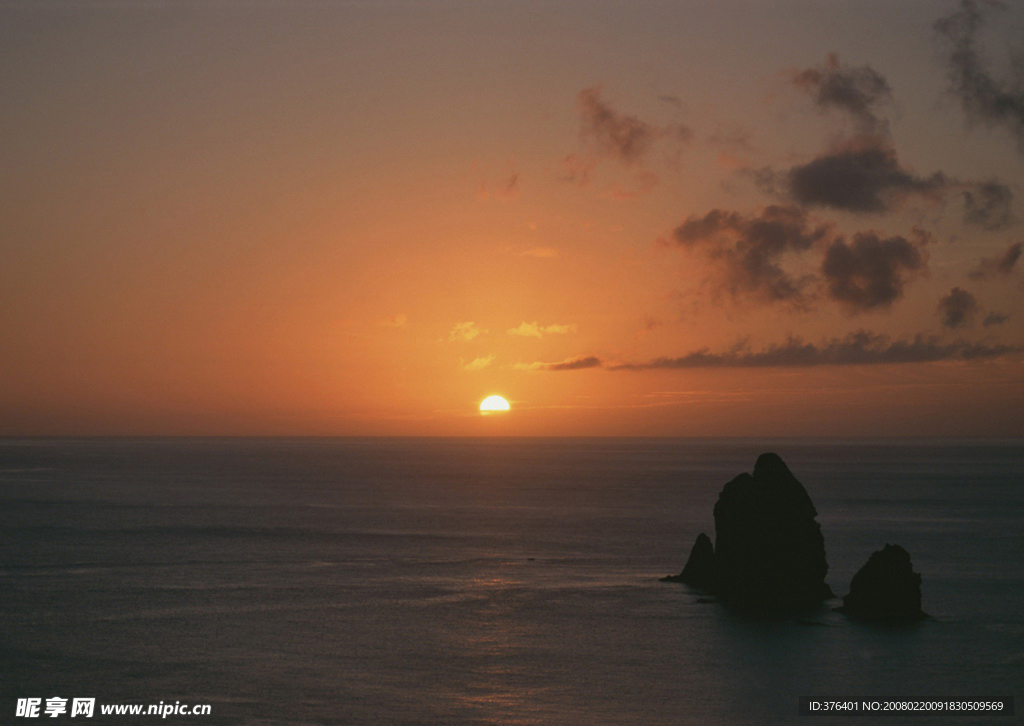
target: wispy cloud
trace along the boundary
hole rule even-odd
[[[1010,245],[1004,253],[996,257],[982,258],[975,269],[969,273],[970,278],[980,280],[998,276],[1007,275],[1012,272],[1021,256],[1024,249],[1024,243],[1015,243]]]
[[[573,324],[565,325],[555,324],[542,326],[535,322],[530,323],[523,321],[518,327],[507,330],[507,334],[515,336],[540,338],[548,334],[567,334],[577,332],[577,326]]]
[[[482,333],[487,332],[479,328],[471,321],[465,322],[460,322],[455,324],[450,332],[449,337],[449,342],[466,342],[472,340]]]
[[[919,363],[949,361],[970,361],[992,359],[1020,352],[1020,348],[997,344],[973,343],[964,341],[942,342],[938,337],[920,334],[908,339],[892,340],[886,336],[862,330],[841,338],[833,338],[817,344],[804,342],[800,337],[789,337],[785,342],[754,351],[741,344],[723,352],[715,353],[706,348],[673,358],[659,358],[646,363],[606,365],[608,370],[635,370],[706,368],[765,368]]]
[[[893,340],[887,336],[861,330],[840,338],[827,339],[818,344],[805,342],[801,337],[790,336],[783,343],[770,345],[759,350],[752,350],[744,340],[726,350],[714,353],[706,347],[677,357],[661,357],[642,363],[610,363],[596,356],[585,356],[554,363],[517,364],[519,370],[552,371],[568,371],[597,368],[613,371],[639,371],[712,368],[795,368],[826,366],[877,365],[990,360],[1024,352],[1024,348],[1000,344],[976,343],[960,340],[945,342],[937,336],[918,334],[911,338]]]
[[[472,361],[462,366],[463,370],[472,372],[482,370],[488,367],[492,363],[495,358],[494,354],[484,357],[477,357]]]
[[[820,110],[838,109],[853,118],[862,134],[877,134],[886,131],[886,124],[876,113],[876,108],[882,105],[891,105],[893,100],[890,87],[885,77],[869,66],[851,67],[841,63],[837,54],[828,54],[824,65],[791,73],[791,83],[809,94]]]
[[[629,199],[649,193],[659,182],[658,175],[647,167],[648,158],[655,147],[660,144],[664,148],[678,150],[680,146],[691,141],[694,132],[683,124],[658,125],[642,120],[636,116],[620,112],[604,98],[601,87],[587,87],[577,94],[577,106],[580,122],[580,137],[583,147],[578,153],[570,153],[561,161],[561,177],[584,187],[591,181],[598,163],[604,160],[616,162],[631,171],[632,179],[629,189],[619,185],[604,193],[604,197],[617,200]]]
[[[603,366],[601,359],[595,356],[587,356],[583,357],[573,358],[557,362],[536,362],[528,364],[514,364],[513,368],[523,371],[569,371],[595,368],[599,368]]]
[[[970,120],[983,122],[988,125],[1005,127],[1016,138],[1020,150],[1024,152],[1024,63],[1016,62],[1011,65],[1011,76],[1006,79],[996,78],[988,69],[986,60],[978,46],[977,34],[990,13],[1006,8],[1000,3],[962,0],[958,9],[935,23],[935,30],[943,43],[951,90],[960,101],[963,109]]]
[[[536,322],[532,323],[528,323],[524,321],[518,327],[514,328],[508,329],[507,333],[510,335],[526,337],[535,337],[540,338],[543,334]]]
[[[684,143],[692,138],[692,130],[682,125],[662,127],[650,124],[634,116],[620,113],[602,98],[602,90],[596,87],[582,89],[576,98],[580,114],[582,135],[591,141],[600,155],[619,160],[628,165],[640,162],[658,139],[669,137]]]

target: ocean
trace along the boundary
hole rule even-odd
[[[798,715],[798,701],[988,701],[1024,695],[1024,442],[1018,440],[490,439],[370,438],[12,439],[0,440],[0,723],[381,724],[538,724],[1013,723],[1006,715],[848,718]],[[767,451],[779,453],[808,491],[819,513],[830,568],[827,580],[840,598],[866,557],[889,542],[906,547],[923,579],[923,606],[930,619],[900,627],[858,623],[832,611],[839,599],[799,619],[763,620],[741,617],[684,585],[658,581],[680,570],[699,531],[713,536],[712,508],[723,485]],[[103,716],[102,705],[178,707],[171,715]],[[75,698],[94,699],[95,716],[70,715]],[[209,706],[209,715],[180,713],[197,705]],[[29,699],[38,699],[38,717],[28,716]]]

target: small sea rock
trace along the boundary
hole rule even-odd
[[[899,545],[886,544],[882,549],[873,553],[865,564],[852,578],[849,593],[844,599],[841,611],[854,618],[868,620],[915,620],[927,617],[921,608],[921,575],[913,570],[910,554]]]

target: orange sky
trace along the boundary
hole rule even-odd
[[[0,78],[4,239],[0,251],[0,434],[361,435],[1024,436],[1024,263],[1018,261],[1024,241],[1024,80],[1009,58],[1023,50],[1024,8],[965,3],[669,2],[262,2],[11,2],[0,7]],[[511,414],[481,417],[475,407],[489,393],[509,398]]]

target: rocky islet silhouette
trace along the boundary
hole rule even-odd
[[[682,582],[715,595],[723,602],[740,610],[774,614],[813,609],[835,596],[825,580],[828,568],[823,539],[815,508],[806,490],[776,453],[759,455],[752,474],[742,473],[724,486],[714,507],[715,543],[703,532],[697,537],[683,570],[677,575],[661,578],[665,581]],[[915,620],[925,616],[921,610],[921,576],[912,569],[909,553],[897,545],[889,545],[874,554],[854,577],[841,611],[854,618],[866,620]]]

